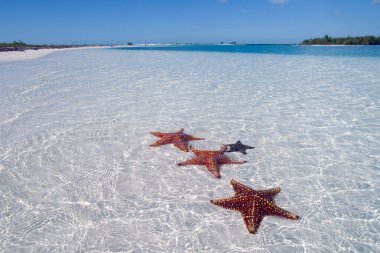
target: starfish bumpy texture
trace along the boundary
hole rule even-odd
[[[244,145],[239,139],[236,143],[232,144],[227,144],[228,150],[225,152],[241,152],[243,154],[247,154],[246,150],[249,149],[253,149],[255,148],[247,145]]]
[[[161,139],[150,145],[152,147],[157,147],[163,145],[172,144],[176,147],[183,151],[187,152],[189,151],[188,142],[191,141],[199,140],[203,140],[205,138],[198,138],[184,133],[184,129],[183,128],[178,131],[173,133],[171,133],[151,132],[151,134],[155,136],[160,138]]]
[[[192,165],[202,165],[207,167],[208,171],[212,173],[216,178],[220,178],[219,165],[230,164],[243,164],[247,162],[245,161],[234,161],[223,154],[227,150],[226,146],[222,146],[221,149],[216,151],[204,150],[191,149],[191,150],[196,156],[195,158],[188,160],[184,162],[178,163],[179,166]]]
[[[257,230],[262,220],[266,216],[277,216],[285,218],[294,220],[299,219],[299,216],[285,210],[277,206],[274,201],[274,197],[280,192],[280,188],[276,188],[265,190],[254,190],[249,187],[242,184],[234,180],[231,180],[231,184],[235,192],[235,196],[230,198],[221,199],[215,200],[210,200],[211,203],[222,207],[228,209],[232,210],[239,211],[243,217],[244,222],[247,228],[250,233],[256,233]]]

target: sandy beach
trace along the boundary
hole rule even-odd
[[[24,60],[28,60],[42,57],[54,52],[67,50],[82,49],[87,48],[85,49],[92,48],[107,48],[111,46],[91,46],[89,47],[78,47],[72,48],[52,49],[44,49],[34,50],[16,51],[12,51],[0,52],[0,62],[13,61]]]

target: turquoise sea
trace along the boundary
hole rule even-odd
[[[234,45],[202,45],[195,44],[193,45],[148,45],[146,46],[142,45],[117,48],[117,50],[145,50],[168,51],[179,51],[202,52],[213,52],[236,53],[272,54],[291,55],[323,56],[336,56],[359,57],[380,57],[380,46],[314,46],[292,45],[258,45],[254,44]]]
[[[38,59],[0,63],[0,252],[219,252],[290,252],[380,252],[380,47],[351,46],[347,47],[327,47],[280,45],[240,46],[199,45],[189,46],[143,46],[121,48],[65,50]],[[255,235],[247,233],[241,214],[211,204],[209,200],[234,196],[230,183],[232,178],[254,189],[282,188],[275,200],[277,205],[300,216],[300,220],[288,220],[275,217],[265,217]],[[177,163],[190,159],[195,155],[183,152],[169,145],[155,148],[148,146],[158,139],[150,131],[173,132],[182,128],[186,133],[206,139],[190,143],[198,149],[217,150],[223,145],[238,141],[256,147],[247,154],[227,153],[231,159],[248,161],[240,165],[223,165],[220,171],[221,179],[214,178],[203,166],[178,167]]]

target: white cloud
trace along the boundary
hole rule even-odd
[[[272,3],[277,4],[283,4],[287,2],[289,0],[268,0]],[[380,1],[380,0],[373,0],[376,1]]]

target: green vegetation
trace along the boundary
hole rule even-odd
[[[48,45],[44,44],[42,45],[38,45],[28,44],[21,41],[14,41],[10,43],[0,42],[0,52],[3,51],[23,51],[29,49],[37,50],[40,49],[52,49],[67,48],[76,47],[89,46],[87,45]]]
[[[325,37],[320,38],[316,38],[304,40],[301,44],[304,45],[380,45],[380,36],[377,37],[373,36],[369,36],[351,37],[349,36],[345,38],[340,37],[334,38],[327,35],[323,36]]]
[[[3,43],[5,42],[0,43],[0,47],[16,47],[27,46],[27,44],[21,41],[14,41],[11,43]]]

